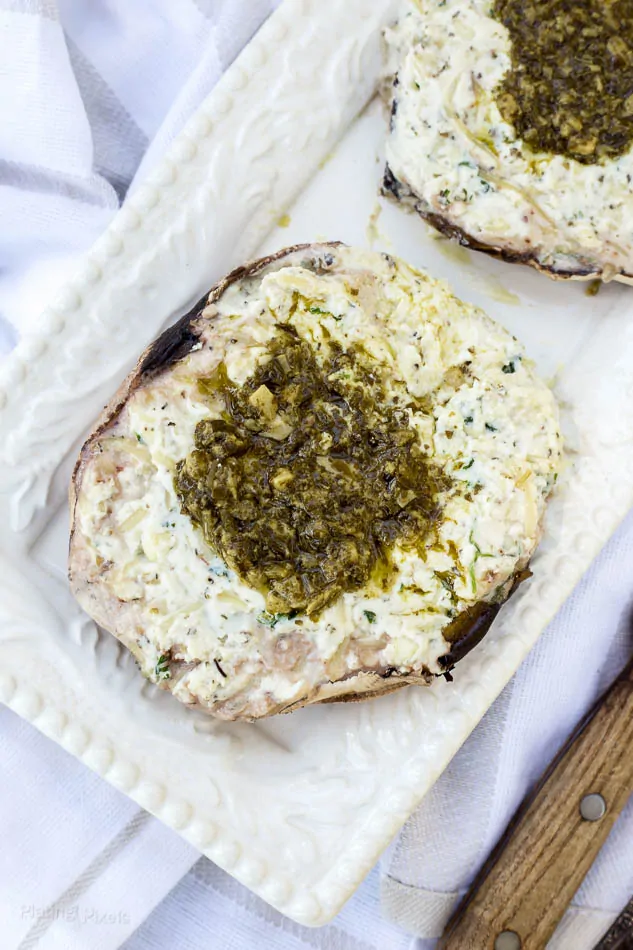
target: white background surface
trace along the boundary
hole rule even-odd
[[[0,2],[2,62],[1,82],[18,85],[18,95],[0,90],[3,113],[0,136],[0,248],[3,254],[0,295],[5,347],[36,322],[40,306],[110,219],[150,140],[154,140],[143,166],[148,169],[268,7],[266,3],[180,4],[176,18],[166,5],[60,4],[65,40],[53,2]],[[528,786],[628,651],[625,636],[633,575],[633,528],[629,519],[507,690],[381,862],[387,911],[420,933],[436,934],[453,898],[467,882]],[[0,900],[8,947],[114,947],[123,942],[197,857],[196,851],[6,710],[2,710]],[[412,939],[380,916],[377,869],[332,926],[316,932],[291,924],[205,859],[190,872],[129,942],[130,947],[232,947],[406,947]],[[538,315],[546,304],[570,341],[570,356],[592,328],[596,315],[626,299],[627,288],[610,288],[593,303],[576,287],[555,286],[537,276],[482,260],[458,260],[426,241],[421,223],[412,218],[402,227],[399,250],[415,262],[431,263],[434,273],[449,274],[464,297],[483,303],[529,343],[544,372],[553,373],[559,368],[545,332],[525,326],[525,311],[506,299],[509,283]],[[318,191],[308,191],[291,217],[290,227],[270,237],[269,247],[319,235],[364,241],[377,235],[366,230],[380,168],[352,146],[358,134],[374,149],[379,122],[370,114],[352,133],[342,152],[322,170],[333,201],[322,202]],[[582,935],[565,937],[569,950],[588,946],[593,926],[603,928],[633,889],[631,814],[626,816],[578,900],[592,913],[569,919],[582,921]],[[335,211],[342,202],[353,212],[354,226],[345,234]],[[387,208],[378,222],[378,241],[384,240],[397,209]]]

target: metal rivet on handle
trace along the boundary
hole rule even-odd
[[[494,950],[520,950],[521,946],[521,940],[518,934],[513,931],[508,930],[502,932],[496,937],[494,945]]]
[[[580,803],[580,812],[583,819],[589,821],[599,821],[605,815],[607,808],[604,798],[599,793],[592,793],[583,797]]]

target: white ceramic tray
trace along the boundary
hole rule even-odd
[[[633,290],[609,285],[591,299],[581,284],[556,284],[532,272],[459,250],[431,236],[420,220],[377,200],[384,121],[378,102],[369,105],[380,68],[379,28],[391,15],[391,0],[285,1],[222,80],[162,163],[131,199],[84,261],[76,278],[42,317],[37,334],[24,341],[3,367],[0,422],[0,645],[0,699],[181,834],[201,851],[290,917],[305,924],[323,924],[336,913],[499,693],[633,500]],[[311,708],[257,724],[223,724],[186,709],[142,680],[129,655],[79,611],[66,586],[67,511],[65,493],[75,453],[90,422],[146,343],[228,269],[259,252],[319,238],[339,239],[388,249],[450,280],[460,295],[481,305],[520,337],[562,399],[571,459],[548,515],[545,540],[533,564],[535,574],[503,611],[488,637],[456,670],[454,683],[407,689],[368,703]]]

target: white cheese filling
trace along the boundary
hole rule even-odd
[[[535,253],[543,264],[563,271],[579,264],[598,271],[606,267],[605,275],[633,271],[633,151],[600,164],[586,165],[562,156],[531,152],[502,117],[495,100],[495,90],[510,68],[511,41],[507,28],[492,17],[490,0],[406,0],[399,22],[386,32],[389,71],[398,75],[392,91],[393,112],[386,152],[387,163],[397,179],[410,187],[427,213],[436,213],[481,242],[527,254]]]
[[[493,594],[518,569],[526,564],[538,540],[541,515],[559,465],[561,449],[557,409],[551,391],[538,378],[518,342],[481,311],[454,298],[446,285],[384,255],[333,247],[329,274],[316,273],[302,262],[300,253],[230,287],[200,322],[202,346],[132,395],[115,424],[99,438],[100,452],[91,458],[83,475],[76,524],[87,547],[92,583],[101,584],[134,615],[144,673],[156,679],[172,676],[171,688],[180,699],[209,706],[244,701],[253,715],[270,705],[302,698],[320,684],[363,668],[440,672],[439,658],[449,650],[441,631],[468,606]],[[192,450],[196,423],[204,417],[219,417],[222,406],[201,393],[196,382],[224,361],[230,378],[242,384],[266,356],[266,345],[276,333],[277,321],[292,323],[299,336],[317,346],[328,336],[346,348],[359,343],[374,357],[388,400],[408,408],[410,420],[427,455],[438,462],[453,479],[437,531],[424,556],[396,548],[392,556],[398,571],[391,589],[379,594],[360,590],[347,592],[316,619],[269,617],[263,595],[240,580],[205,543],[201,533],[181,511],[172,480],[176,464]],[[179,670],[170,671],[165,655],[183,662]],[[422,398],[430,409],[414,408]]]

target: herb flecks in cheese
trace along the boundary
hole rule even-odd
[[[403,675],[442,672],[440,660],[451,648],[442,633],[476,604],[497,602],[529,560],[539,539],[541,518],[560,463],[561,441],[554,395],[538,377],[518,342],[477,308],[456,299],[446,285],[386,255],[329,245],[296,252],[231,285],[190,330],[200,341],[188,355],[133,390],[116,419],[98,435],[82,475],[73,545],[87,583],[78,593],[89,609],[95,589],[112,613],[99,616],[132,649],[145,674],[186,703],[196,703],[222,717],[260,716],[303,700],[364,670]],[[220,454],[239,444],[250,421],[255,438],[263,437],[263,424],[282,441],[291,438],[296,414],[284,421],[284,388],[266,382],[281,337],[290,333],[310,372],[311,386],[321,382],[336,362],[349,379],[339,378],[341,405],[354,400],[355,381],[373,373],[381,408],[375,419],[369,406],[357,427],[341,420],[340,435],[348,443],[330,517],[335,518],[343,488],[354,498],[354,476],[344,466],[356,464],[353,433],[374,431],[385,445],[407,439],[411,463],[418,458],[422,474],[440,470],[446,476],[437,487],[438,516],[422,543],[411,544],[396,531],[389,538],[389,568],[374,583],[343,589],[314,616],[267,602],[268,593],[250,585],[183,511],[174,483],[181,460],[190,458],[206,432]],[[330,377],[322,393],[323,433],[333,435],[336,390]],[[285,492],[297,476],[290,463],[270,474],[271,491]],[[238,393],[245,420],[236,426],[226,407],[228,379]],[[322,462],[336,471],[336,457],[324,440]],[[366,464],[376,470],[362,476],[380,479],[378,463],[367,454]],[[402,512],[413,501],[400,486]],[[360,354],[356,368],[348,354]]]
[[[492,13],[508,29],[512,42],[511,57],[512,65],[497,91],[497,100],[502,116],[532,150],[564,155],[586,164],[621,155],[630,148],[633,137],[633,2],[629,0],[547,0],[495,0]]]
[[[626,28],[619,37],[607,36],[621,13],[629,23],[632,3],[560,0],[549,3],[478,0],[405,0],[400,21],[386,32],[391,105],[390,131],[386,148],[387,167],[395,180],[394,190],[429,220],[450,233],[460,232],[472,243],[496,248],[522,260],[534,260],[556,274],[633,274],[633,150],[629,147],[633,120],[633,100],[624,97],[632,67]],[[542,47],[550,42],[549,13],[566,7],[573,18],[583,18],[595,9],[603,20],[592,42],[586,41],[581,60],[575,60],[575,48],[584,41],[574,34],[542,59]],[[604,60],[599,64],[589,62],[605,46]],[[539,10],[539,24],[530,25],[531,12]]]
[[[241,387],[234,384],[223,369],[201,385],[223,399],[223,419],[205,419],[196,424],[194,449],[177,467],[176,490],[184,510],[202,530],[207,541],[244,581],[264,593],[269,614],[305,612],[314,619],[344,592],[364,588],[376,573],[385,589],[395,573],[389,555],[394,544],[422,549],[427,533],[440,514],[438,494],[449,489],[449,480],[420,447],[405,405],[386,401],[381,380],[382,364],[364,353],[359,343],[345,351],[339,342],[325,340],[319,349],[302,339],[291,324],[281,325],[262,362]],[[309,300],[302,303],[309,313],[328,314]]]

